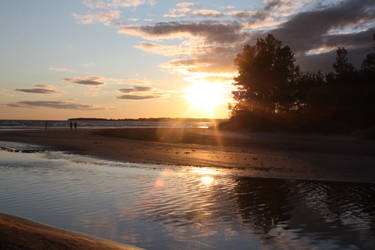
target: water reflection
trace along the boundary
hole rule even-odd
[[[267,233],[277,225],[290,219],[292,210],[295,203],[289,199],[296,199],[296,197],[291,194],[290,188],[291,183],[283,180],[273,179],[261,179],[237,178],[234,192],[236,193],[237,198],[236,200],[244,223],[249,224],[252,230],[256,233]]]
[[[176,248],[180,249],[213,248],[217,249],[302,248],[341,249],[350,248],[373,249],[375,245],[375,184],[343,183],[254,178],[221,174],[219,169],[184,168],[177,170],[144,165],[131,165],[88,159],[71,160],[74,156],[46,153],[23,154],[18,152],[0,152],[0,211],[22,216],[52,225],[146,248],[161,249]]]
[[[294,239],[301,239],[308,240],[311,245],[319,245],[325,240],[324,248],[339,246],[343,248],[351,246],[355,246],[365,249],[375,246],[374,238],[375,206],[375,190],[374,184],[341,183],[323,182],[261,179],[239,178],[236,187],[238,204],[243,221],[255,232],[275,236],[291,232]]]
[[[259,240],[266,246],[289,248],[293,246],[316,247],[325,249],[336,248],[350,248],[354,246],[364,249],[372,249],[375,245],[374,223],[375,219],[375,184],[323,182],[292,180],[253,178],[246,177],[210,176],[201,175],[201,183],[192,182],[187,187],[189,191],[180,195],[175,194],[173,200],[163,200],[167,195],[162,193],[160,197],[154,197],[152,203],[141,204],[145,213],[143,218],[147,221],[157,221],[167,225],[173,224],[172,230],[175,238],[182,239],[189,238],[190,231],[196,231],[194,238],[217,236],[224,232],[219,232],[218,228],[225,227],[225,236],[229,238],[237,238],[245,231],[248,235],[263,235],[252,242]],[[178,178],[187,178],[184,184],[194,180],[195,176],[181,176]],[[163,191],[169,192],[170,186]],[[175,229],[183,226],[184,230]],[[202,189],[202,183],[206,188]]]
[[[214,178],[210,176],[203,176],[205,177],[201,177],[201,181],[205,184],[207,185],[211,185],[214,181]]]

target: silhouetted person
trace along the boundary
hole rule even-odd
[[[72,130],[73,126],[73,124],[70,120],[70,130]]]
[[[77,122],[74,123],[74,128],[77,129]]]
[[[47,121],[45,121],[44,127],[45,125],[45,130],[47,130]]]

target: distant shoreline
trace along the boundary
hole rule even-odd
[[[70,232],[52,227],[41,224],[15,216],[0,213],[0,249],[78,249],[103,249],[116,250],[122,249],[135,250],[139,248],[99,239],[76,233]]]
[[[179,122],[183,121],[186,122],[193,121],[198,122],[217,121],[224,121],[228,119],[216,118],[172,118],[164,117],[160,117],[158,118],[123,118],[118,119],[102,118],[68,118],[67,121],[116,121],[160,121]]]
[[[117,119],[107,118],[89,118],[91,117],[86,118],[82,117],[83,118],[79,118],[57,119],[6,119],[0,119],[0,121],[68,121],[120,121],[158,121],[179,122],[183,121],[188,122],[201,122],[216,121],[216,122],[225,121],[229,119],[219,118],[170,118],[166,117],[148,118],[121,118]]]
[[[0,131],[0,141],[9,141],[22,142],[45,145],[54,150],[60,150],[78,154],[89,155],[105,159],[126,162],[163,164],[172,166],[174,165],[223,168],[240,170],[249,176],[259,177],[341,181],[368,182],[375,183],[375,142],[363,140],[352,137],[331,137],[303,135],[245,133],[224,132],[213,129],[179,129],[173,128],[156,129],[79,129],[75,130],[63,129],[20,131]]]

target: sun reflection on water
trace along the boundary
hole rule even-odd
[[[160,178],[158,178],[155,182],[154,186],[157,187],[163,187],[164,185],[164,180]]]
[[[201,178],[201,180],[204,184],[209,185],[211,185],[213,183],[214,179],[213,177],[209,176],[205,176]]]
[[[214,183],[215,179],[214,176],[220,174],[216,171],[211,169],[205,168],[195,168],[190,170],[191,173],[197,174],[202,176],[200,179],[202,183],[208,186]]]
[[[203,175],[216,175],[220,174],[216,171],[208,168],[194,168],[189,171],[192,173]]]

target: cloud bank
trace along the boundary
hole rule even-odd
[[[67,78],[63,79],[68,82],[82,85],[93,86],[101,86],[105,84],[101,79],[100,77],[92,76],[82,76],[84,77]]]
[[[150,87],[138,86],[134,86],[136,87],[127,88],[119,89],[118,91],[122,93],[126,93],[139,92],[148,92],[152,90],[152,88]]]
[[[50,88],[49,86],[45,85],[36,85],[32,88],[26,89],[16,89],[16,91],[20,92],[36,94],[54,94],[58,93],[58,92]]]
[[[129,100],[143,100],[159,98],[161,96],[155,95],[122,95],[117,97],[118,99]]]
[[[166,96],[166,94],[154,88],[146,86],[133,86],[133,87],[118,89],[118,93],[119,92],[124,95],[122,95],[117,97],[118,99],[127,100],[140,100],[155,99],[160,98]]]
[[[101,109],[95,107],[91,105],[80,104],[67,102],[57,101],[21,101],[19,102],[7,104],[8,107],[22,108],[35,107],[53,108],[58,109],[63,109],[82,110],[87,110],[85,111],[92,110],[96,110]]]
[[[262,37],[269,33],[273,34],[285,44],[290,45],[296,54],[297,61],[301,66],[303,70],[329,69],[334,59],[331,55],[337,46],[345,46],[348,50],[355,63],[361,60],[365,53],[372,49],[372,35],[375,31],[375,2],[371,0],[348,0],[334,1],[302,0],[298,1],[286,0],[265,0],[262,6],[251,9],[237,9],[233,6],[214,9],[209,9],[196,2],[184,2],[178,3],[167,13],[160,16],[166,20],[148,24],[123,24],[119,22],[113,25],[120,34],[140,37],[145,40],[139,43],[136,48],[152,53],[159,54],[171,58],[168,62],[161,64],[162,67],[188,75],[202,73],[216,75],[222,73],[235,73],[233,60],[245,44],[254,44],[257,38]]]

